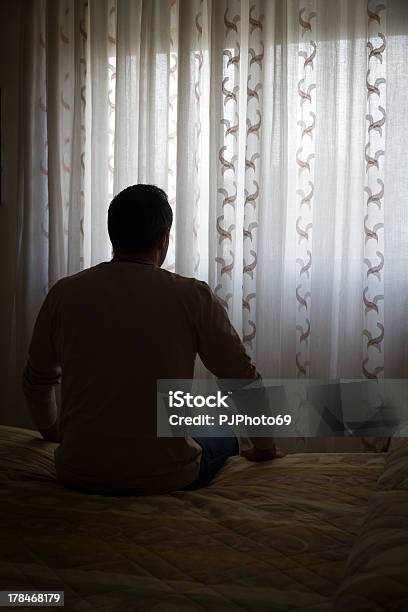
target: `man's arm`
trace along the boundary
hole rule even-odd
[[[39,431],[46,440],[56,442],[60,441],[58,413],[54,390],[54,386],[60,382],[61,376],[61,370],[52,338],[52,329],[50,305],[53,296],[49,292],[39,312],[34,328],[29,350],[29,357],[23,373],[22,387],[31,416]]]
[[[231,380],[242,379],[261,381],[261,377],[251,359],[247,353],[243,344],[236,331],[230,322],[227,312],[206,283],[197,281],[198,301],[197,331],[198,353],[205,366],[218,378]],[[274,438],[253,438],[239,439],[240,454],[253,461],[261,461],[283,456],[283,452],[276,449]]]

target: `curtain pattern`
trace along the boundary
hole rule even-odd
[[[386,272],[384,268],[384,212],[382,199],[384,188],[385,123],[386,119],[386,76],[385,64],[386,36],[386,4],[378,4],[374,7],[368,6],[368,40],[367,44],[368,52],[366,85],[367,89],[367,127],[365,153],[366,165],[366,179],[364,189],[367,197],[364,221],[364,262],[366,266],[366,282],[363,291],[364,325],[363,333],[364,351],[362,367],[364,376],[371,379],[381,374],[384,370],[384,353],[383,349],[384,331],[384,287],[383,276]]]
[[[215,256],[216,267],[210,275],[210,281],[215,287],[215,291],[227,310],[233,315],[235,303],[241,299],[241,291],[235,291],[235,287],[242,285],[242,268],[239,264],[238,239],[237,231],[238,219],[238,206],[243,204],[236,197],[242,162],[239,147],[239,122],[242,99],[240,95],[240,83],[242,70],[240,45],[242,21],[241,14],[242,5],[238,0],[231,2],[220,2],[214,5],[213,21],[214,29],[212,44],[212,67],[211,82],[213,118],[215,126],[212,151],[217,155],[211,154],[212,162],[216,167],[211,174],[216,179],[215,184],[210,184],[211,196],[210,204],[215,212],[216,244],[209,244]],[[212,237],[210,228],[210,242]],[[221,96],[219,89],[221,83]]]
[[[407,179],[400,169],[408,163],[406,104],[408,6],[401,0],[287,0],[42,0],[27,4],[25,20],[25,101],[22,134],[24,149],[24,195],[21,199],[19,274],[16,312],[22,361],[33,320],[47,288],[59,278],[111,257],[105,217],[112,195],[133,182],[153,182],[167,191],[175,216],[165,268],[205,280],[213,287],[265,377],[377,378],[406,376],[408,352],[404,319],[408,282],[404,257],[408,256],[405,207],[408,192]]]
[[[316,32],[316,2],[310,2],[299,7],[298,54],[300,59],[298,69],[298,118],[296,123],[298,127],[296,157],[298,168],[296,186],[296,194],[298,199],[296,217],[296,231],[297,235],[296,260],[296,297],[298,304],[296,322],[297,337],[296,356],[296,365],[299,375],[306,375],[310,364],[308,339],[311,331],[310,313],[311,307],[312,254],[313,205],[314,183],[315,145],[314,131],[316,118],[316,79],[314,67],[314,63],[318,61],[317,55]]]

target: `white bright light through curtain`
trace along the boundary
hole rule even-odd
[[[166,268],[206,280],[220,297],[264,377],[403,377],[407,376],[408,230],[408,4],[402,0],[242,0],[74,0],[26,3],[25,50],[24,164],[17,306],[18,354],[23,361],[33,320],[48,287],[60,277],[111,258],[105,218],[112,195],[133,182],[154,183],[167,191],[176,216]]]

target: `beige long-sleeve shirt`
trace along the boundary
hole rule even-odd
[[[128,261],[113,261],[103,263],[57,282],[48,293],[36,321],[23,378],[23,386],[34,421],[40,429],[47,429],[57,418],[53,386],[61,381],[61,406],[60,423],[62,442],[55,452],[57,475],[66,484],[92,491],[142,493],[170,491],[183,487],[192,482],[198,473],[202,448],[191,438],[158,438],[156,434],[156,387],[158,379],[193,379],[195,356],[199,354],[205,366],[220,379],[255,379],[258,375],[223,307],[205,283],[171,273],[151,264]]]

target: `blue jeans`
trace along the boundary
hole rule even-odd
[[[194,440],[202,447],[202,454],[199,473],[196,479],[189,485],[183,488],[185,490],[194,490],[207,486],[223,466],[228,458],[231,456],[239,454],[239,448],[237,438],[233,436],[231,437],[195,437]]]

